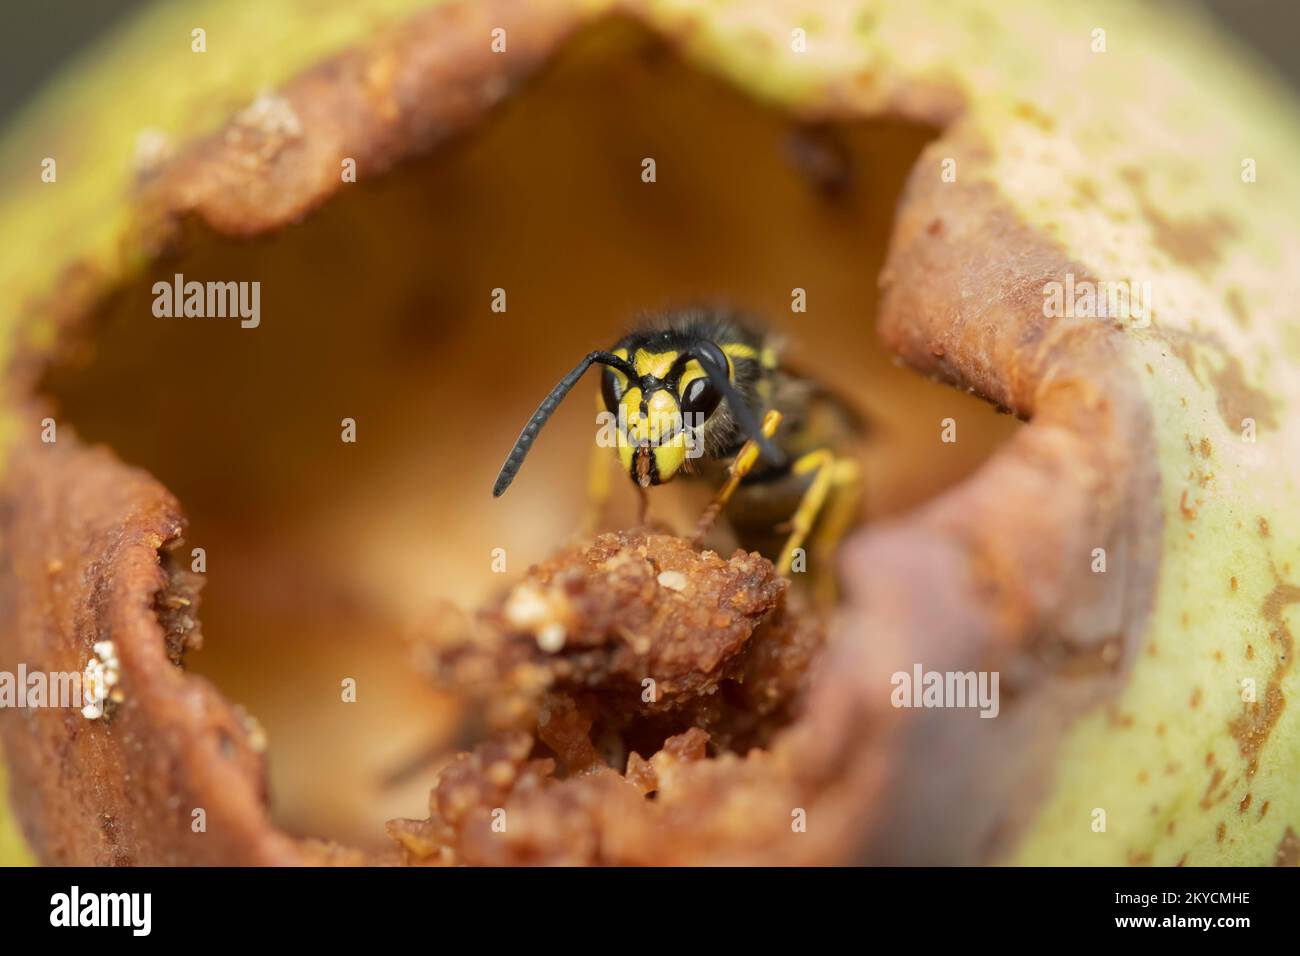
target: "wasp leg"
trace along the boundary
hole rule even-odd
[[[739,485],[752,469],[757,461],[761,450],[754,439],[750,439],[742,447],[731,466],[727,480],[720,489],[714,499],[701,515],[697,523],[692,539],[692,545],[696,547],[712,527]],[[773,409],[767,412],[762,423],[761,430],[764,438],[772,439],[782,419],[780,411]]]
[[[819,515],[826,509],[826,518],[819,534],[819,557],[828,556],[851,522],[857,506],[857,495],[847,493],[831,496],[832,490],[841,487],[856,488],[858,483],[858,469],[856,463],[848,459],[836,458],[829,449],[819,449],[805,455],[794,462],[791,470],[794,475],[813,474],[813,478],[789,524],[791,531],[777,565],[780,574],[787,577],[791,574],[797,551],[802,548]],[[832,503],[827,507],[828,497]]]
[[[824,605],[833,604],[837,597],[837,582],[834,565],[834,556],[840,542],[856,521],[862,498],[861,471],[858,461],[847,458],[837,458],[832,466],[831,489],[814,536],[814,550],[819,574],[815,581],[817,598]]]
[[[600,530],[606,505],[610,496],[611,486],[610,475],[611,471],[610,452],[597,443],[593,448],[590,456],[587,480],[587,504],[584,516],[584,527],[587,534],[591,536]]]

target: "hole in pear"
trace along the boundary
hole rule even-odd
[[[206,549],[206,581],[199,608],[207,644],[186,662],[258,717],[268,736],[275,821],[293,833],[384,846],[383,821],[422,812],[435,765],[393,789],[381,779],[434,738],[448,755],[460,746],[456,702],[427,688],[411,667],[403,636],[445,598],[472,609],[570,538],[582,514],[597,378],[584,382],[550,422],[509,494],[495,501],[489,491],[502,458],[539,399],[582,353],[611,345],[641,313],[688,303],[721,302],[755,313],[784,340],[789,358],[851,400],[873,423],[861,452],[867,521],[909,509],[972,473],[1018,425],[980,401],[898,367],[875,338],[876,284],[902,183],[936,130],[894,120],[809,126],[685,65],[637,28],[607,23],[569,41],[553,63],[466,138],[382,177],[350,184],[309,219],[253,241],[234,241],[191,222],[178,255],[155,262],[103,306],[74,355],[48,370],[42,387],[85,440],[109,444],[125,462],[147,469],[178,497],[189,519],[187,545]],[[178,274],[190,281],[260,281],[261,323],[243,330],[237,320],[154,317],[152,286]],[[617,480],[608,526],[630,526],[637,509],[630,482]],[[688,530],[671,486],[655,490],[657,515]],[[938,446],[941,420],[961,420],[960,442]],[[340,440],[345,417],[356,421],[356,442]],[[493,289],[505,289],[506,312],[492,311]],[[806,292],[806,312],[791,311],[796,288]],[[496,548],[504,549],[505,575],[492,571]],[[641,178],[645,158],[655,160],[655,182]],[[343,701],[347,679],[355,680],[356,702]]]

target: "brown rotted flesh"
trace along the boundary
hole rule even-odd
[[[488,740],[452,761],[443,771],[431,795],[427,821],[393,820],[388,829],[412,864],[661,864],[760,857],[789,827],[796,789],[773,742],[795,717],[824,632],[815,615],[788,608],[789,588],[765,558],[739,550],[727,560],[670,536],[632,532],[603,535],[557,554],[532,570],[504,598],[472,619],[453,616],[421,645],[434,679],[455,686],[482,704]]]

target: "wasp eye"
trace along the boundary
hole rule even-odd
[[[617,415],[619,406],[620,391],[615,373],[609,369],[605,369],[601,377],[602,394],[605,406],[610,413]]]
[[[707,377],[697,377],[687,384],[681,402],[681,410],[683,415],[701,421],[708,418],[716,409],[721,399],[721,395]]]

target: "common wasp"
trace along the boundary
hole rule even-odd
[[[591,365],[602,365],[599,399],[600,414],[611,440],[597,443],[615,448],[619,463],[645,499],[645,490],[683,475],[711,482],[718,490],[696,525],[694,539],[701,540],[724,510],[742,542],[763,541],[777,530],[785,537],[776,564],[782,575],[804,570],[805,544],[814,538],[817,552],[826,557],[855,518],[859,500],[858,463],[837,450],[862,430],[862,419],[834,393],[782,362],[775,341],[744,317],[722,310],[672,312],[626,335],[607,351],[591,351],[551,390],[527,422],[501,468],[492,491],[498,497],[511,485],[542,427]],[[609,492],[608,451],[596,447],[588,482],[593,516],[598,515]]]

